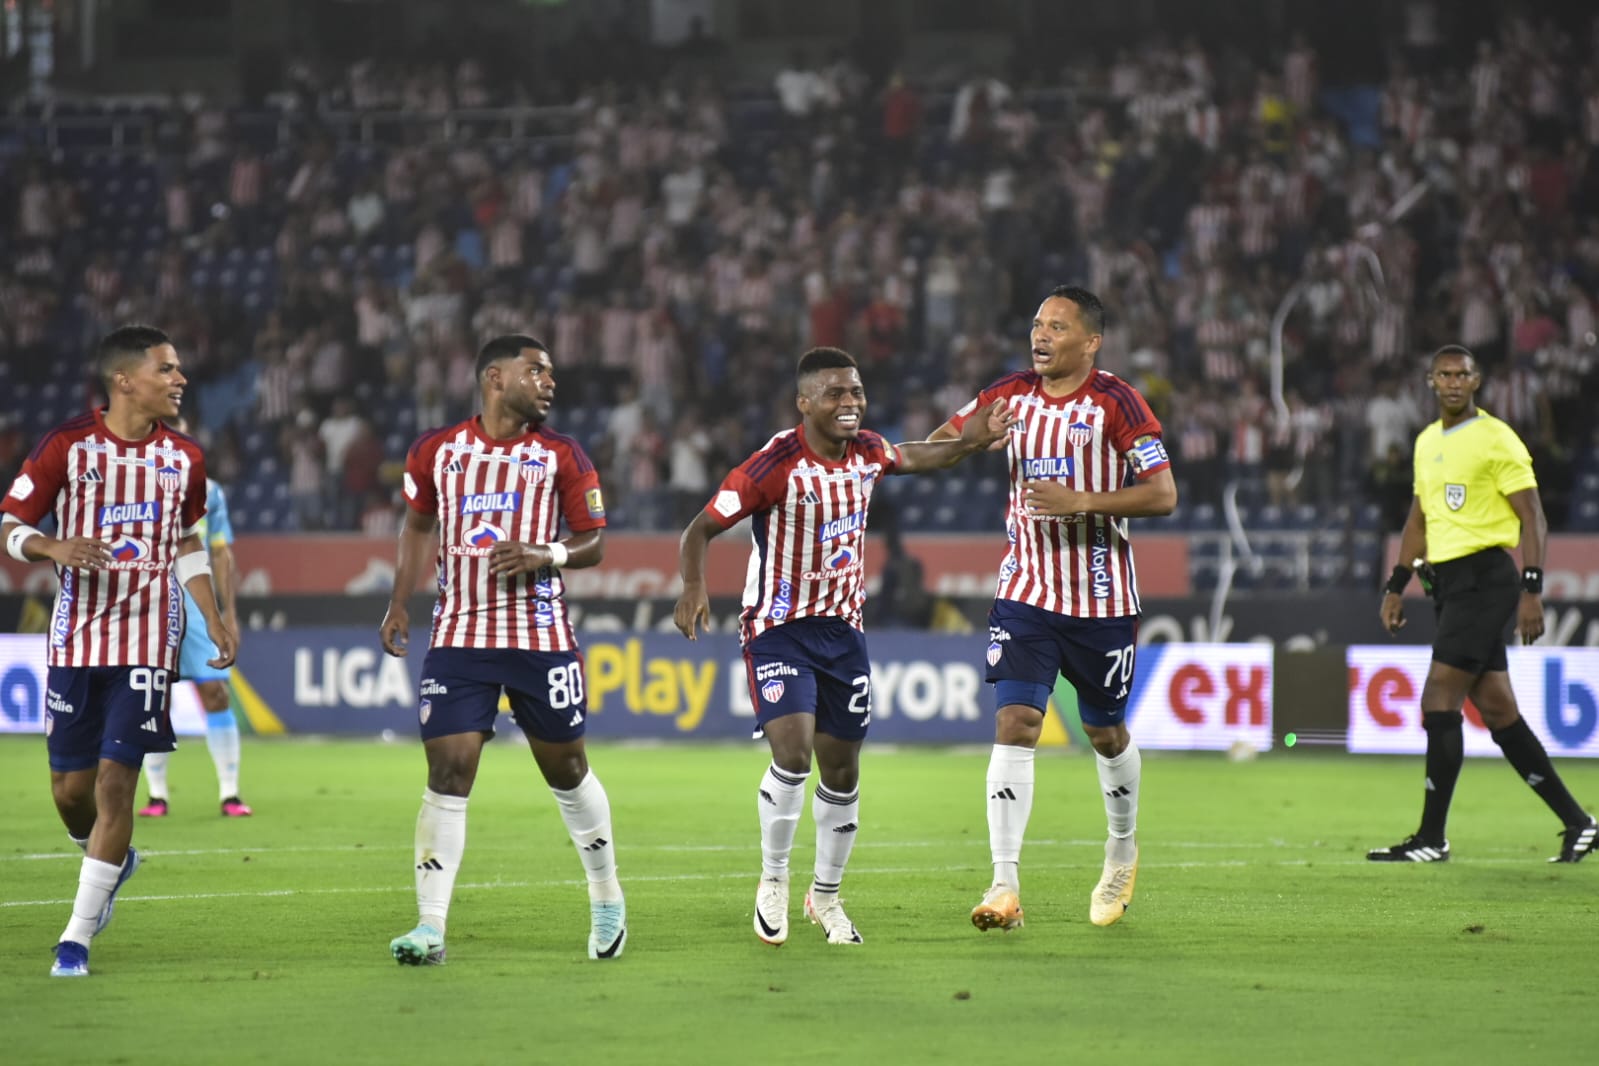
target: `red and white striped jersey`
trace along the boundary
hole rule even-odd
[[[878,477],[894,473],[899,463],[898,451],[875,432],[860,430],[839,461],[821,457],[807,444],[802,425],[780,433],[729,473],[704,512],[725,530],[748,516],[752,518],[752,548],[743,596],[740,635],[744,644],[777,625],[809,617],[836,617],[861,630],[865,588],[864,546],[869,502]]]
[[[485,435],[479,417],[425,433],[410,447],[403,486],[411,509],[438,517],[437,598],[431,640],[433,647],[567,651],[577,647],[564,603],[564,584],[558,569],[551,567],[511,577],[498,577],[489,572],[492,547],[501,540],[543,545],[558,540],[562,518],[574,534],[607,525],[597,472],[577,441],[541,426],[511,440],[497,441]]]
[[[64,667],[143,666],[175,670],[184,624],[182,592],[171,569],[180,539],[197,531],[204,516],[207,489],[203,453],[195,440],[163,425],[143,441],[124,441],[107,429],[103,409],[70,419],[46,435],[29,456],[0,506],[2,512],[32,526],[53,513],[59,538],[86,537],[107,541],[113,560],[100,570],[56,568],[60,583],[49,633],[49,665]]]
[[[1118,617],[1141,612],[1126,519],[1097,514],[1064,517],[1028,515],[1024,503],[1024,483],[1036,480],[1062,480],[1078,491],[1107,492],[1122,488],[1130,475],[1142,480],[1171,465],[1161,440],[1161,426],[1137,389],[1109,372],[1096,369],[1080,389],[1064,398],[1045,395],[1041,376],[1033,371],[1017,371],[997,380],[950,418],[957,431],[976,409],[995,400],[1007,400],[1022,421],[1010,434],[1007,451],[1011,479],[1006,524],[1009,547],[1000,568],[997,596],[1073,617]]]

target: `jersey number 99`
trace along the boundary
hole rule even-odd
[[[164,669],[155,669],[143,667],[135,667],[129,671],[128,682],[130,689],[143,694],[144,710],[146,714],[153,713],[152,702],[156,703],[158,707],[164,707],[166,694],[168,690],[168,672]]]

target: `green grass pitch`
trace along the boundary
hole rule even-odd
[[[586,1063],[1268,1063],[1593,1061],[1599,961],[1599,861],[1553,867],[1555,821],[1501,760],[1471,760],[1457,792],[1450,864],[1390,867],[1363,862],[1364,848],[1392,842],[1413,828],[1422,783],[1419,758],[1359,760],[1291,750],[1236,764],[1218,755],[1145,753],[1141,818],[1142,864],[1133,909],[1108,930],[1087,922],[1087,897],[1102,858],[1103,813],[1090,758],[1045,753],[1023,867],[1024,930],[979,934],[967,921],[989,875],[982,797],[986,752],[866,749],[862,780],[862,828],[843,892],[865,946],[831,947],[798,911],[814,838],[808,810],[797,838],[791,940],[776,950],[753,937],[750,912],[759,861],[753,792],[765,760],[763,746],[621,746],[594,741],[590,757],[610,793],[631,934],[625,957],[610,964],[586,959],[587,906],[578,863],[526,748],[504,736],[489,747],[470,808],[467,852],[451,916],[448,966],[402,969],[387,956],[388,939],[414,925],[410,842],[424,774],[416,743],[248,741],[242,769],[254,819],[220,819],[204,741],[189,741],[172,762],[173,815],[135,828],[148,862],[122,894],[115,922],[93,947],[89,980],[50,980],[50,949],[67,916],[79,862],[50,806],[42,738],[0,740],[0,931],[0,1059],[8,1063]],[[1599,766],[1563,763],[1578,798],[1599,799]]]

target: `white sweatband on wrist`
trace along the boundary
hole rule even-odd
[[[23,547],[25,541],[35,535],[44,536],[38,529],[24,524],[19,524],[6,536],[6,551],[12,558],[25,563],[33,561],[24,554]]]
[[[557,568],[563,567],[567,563],[569,556],[569,551],[565,544],[560,542],[552,542],[546,545],[551,554],[551,565]]]
[[[174,563],[173,570],[181,586],[186,587],[190,580],[202,574],[209,578],[212,572],[209,554],[205,549],[180,555]]]

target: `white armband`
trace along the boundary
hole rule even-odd
[[[546,545],[551,554],[551,564],[558,569],[566,565],[569,557],[569,551],[565,544],[560,542],[552,542]]]
[[[6,538],[6,551],[13,558],[23,563],[32,562],[24,553],[23,545],[26,540],[35,535],[44,535],[37,529],[25,524],[18,524]]]
[[[190,580],[202,574],[209,578],[212,572],[211,564],[208,552],[201,550],[179,556],[173,565],[174,572],[181,586],[186,587]]]

